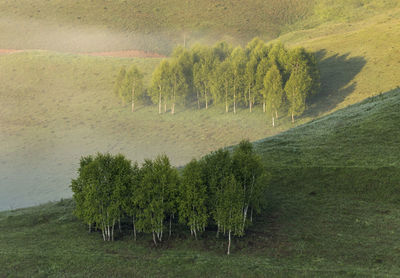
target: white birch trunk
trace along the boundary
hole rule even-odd
[[[133,229],[134,237],[134,241],[136,241],[136,229],[135,222],[135,218],[136,217],[132,216],[133,224]]]
[[[228,237],[229,238],[228,245],[227,255],[230,255],[230,251],[231,241],[231,230],[229,230]]]

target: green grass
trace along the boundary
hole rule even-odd
[[[93,51],[135,48],[168,53],[178,43],[183,44],[183,36],[185,32],[189,43],[199,42],[212,42],[223,39],[236,43],[245,43],[257,35],[267,40],[275,38],[291,30],[310,29],[328,22],[352,22],[365,18],[370,18],[378,13],[398,7],[398,0],[344,0],[340,1],[324,0],[272,0],[224,1],[148,0],[132,0],[108,2],[103,0],[99,1],[84,1],[72,0],[67,2],[62,0],[44,1],[15,0],[17,1],[1,1],[0,6],[1,48],[33,48],[74,51]],[[18,34],[26,34],[23,38]]]
[[[0,174],[3,178],[0,182],[0,209],[7,209],[36,204],[50,200],[54,200],[72,195],[68,186],[78,167],[79,158],[83,155],[92,154],[98,151],[126,154],[128,158],[137,161],[154,157],[158,154],[164,152],[170,157],[174,165],[182,165],[194,157],[199,157],[217,148],[236,144],[242,139],[257,140],[287,129],[291,126],[287,118],[280,119],[278,128],[272,128],[266,115],[261,112],[259,106],[252,114],[245,109],[239,109],[237,115],[225,114],[224,107],[212,107],[206,111],[177,107],[175,116],[169,113],[158,115],[157,106],[139,106],[135,113],[131,113],[129,105],[122,104],[117,97],[113,95],[113,83],[121,65],[136,64],[145,72],[145,79],[148,84],[151,72],[160,59],[122,59],[84,56],[42,51],[34,51],[0,56],[0,74],[5,82],[0,82]]]
[[[92,57],[44,51],[36,51],[0,56],[0,209],[31,205],[71,195],[68,185],[78,166],[79,156],[99,151],[122,152],[135,161],[166,151],[175,165],[183,165],[193,157],[199,157],[217,148],[237,144],[243,137],[258,141],[256,147],[272,176],[268,207],[243,239],[234,240],[233,256],[225,257],[226,239],[214,239],[213,232],[206,233],[203,240],[193,241],[187,233],[180,233],[157,249],[152,246],[150,237],[142,236],[136,244],[128,235],[111,244],[102,242],[100,234],[87,234],[85,226],[72,215],[73,202],[69,200],[0,213],[0,277],[82,277],[171,276],[303,277],[364,276],[395,277],[400,276],[399,245],[400,218],[399,201],[400,164],[399,122],[400,92],[397,88],[400,77],[400,9],[396,0],[304,1],[196,1],[182,14],[183,1],[114,1],[111,6],[105,1],[39,1],[18,0],[0,2],[0,48],[35,48],[74,52],[141,49],[168,53],[175,44],[183,42],[183,33],[187,33],[188,43],[201,42],[209,43],[222,38],[235,43],[244,43],[256,35],[266,39],[277,38],[290,46],[304,46],[318,53],[322,83],[321,92],[306,113],[296,124],[305,124],[273,137],[262,139],[292,128],[288,117],[282,117],[276,130],[269,127],[269,120],[257,107],[252,115],[242,108],[235,117],[218,107],[197,111],[179,107],[176,115],[157,115],[157,107],[141,107],[133,114],[112,95],[112,85],[120,66],[135,63],[144,71],[147,84],[159,59],[129,59]]]
[[[336,112],[278,135],[256,142],[256,147],[268,171],[272,172],[272,182],[266,198],[268,206],[243,238],[234,240],[232,256],[225,256],[226,238],[215,239],[213,230],[205,233],[202,239],[197,241],[191,239],[188,232],[179,232],[157,248],[152,247],[151,236],[141,235],[136,243],[128,234],[112,243],[103,243],[100,233],[87,234],[87,227],[72,215],[73,203],[70,199],[34,207],[0,213],[0,275],[14,277],[100,276],[105,277],[174,277],[178,276],[247,277],[271,276],[278,277],[395,277],[400,275],[399,244],[400,221],[399,196],[400,166],[398,160],[400,154],[398,120],[399,122],[400,90],[397,89]],[[364,187],[356,187],[364,183]]]

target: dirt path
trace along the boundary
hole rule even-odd
[[[101,56],[111,57],[132,58],[162,58],[166,57],[166,56],[156,53],[148,52],[137,50],[128,50],[124,51],[120,51],[102,52],[89,52],[77,53],[77,54],[93,56]],[[27,50],[5,49],[0,49],[0,55],[3,54],[9,54],[18,53],[26,51],[30,51],[31,50]]]

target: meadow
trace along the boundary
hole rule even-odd
[[[150,83],[151,73],[162,58],[137,58],[101,57],[42,50],[38,51],[28,51],[0,56],[0,70],[2,81],[0,85],[1,123],[0,127],[1,153],[2,195],[1,208],[7,209],[36,204],[49,200],[70,196],[68,185],[76,170],[79,157],[99,151],[123,152],[131,159],[140,161],[146,157],[152,157],[164,151],[171,157],[174,165],[182,165],[194,157],[199,157],[216,148],[237,144],[241,139],[259,140],[293,127],[285,116],[280,120],[276,128],[271,127],[267,116],[262,114],[259,106],[251,114],[244,108],[236,115],[224,115],[223,108],[213,107],[209,111],[178,108],[176,115],[156,115],[157,107],[143,106],[133,114],[112,93],[113,84],[121,66],[135,64],[144,72],[146,85]],[[329,23],[312,29],[287,33],[278,39],[290,47],[301,45],[317,53],[321,75],[321,90],[304,115],[296,124],[301,124],[374,95],[390,90],[398,86],[400,54],[398,50],[400,34],[400,10],[396,8],[360,21]],[[86,45],[77,38],[76,45]]]
[[[400,60],[400,8],[398,0],[350,0],[218,1],[148,0],[105,1],[18,0],[0,2],[0,49],[19,49],[23,52],[0,55],[0,212],[0,277],[11,277],[146,277],[207,276],[262,277],[396,277],[400,276],[399,243],[400,222],[399,197],[400,166],[399,162]],[[100,233],[87,234],[87,227],[72,214],[74,206],[68,186],[76,174],[80,157],[98,152],[122,153],[136,162],[166,152],[175,166],[183,166],[194,157],[198,158],[221,147],[229,147],[250,138],[272,178],[266,199],[269,205],[243,238],[234,240],[230,257],[225,256],[226,238],[216,239],[214,231],[207,232],[197,242],[184,232],[175,234],[161,246],[154,248],[150,237],[143,235],[137,243],[128,235],[110,244],[102,242]],[[150,83],[151,73],[162,58],[134,58],[89,56],[88,52],[139,50],[168,55],[177,44],[211,43],[223,39],[231,43],[244,45],[255,36],[271,42],[281,41],[288,47],[302,46],[316,52],[321,73],[321,89],[303,116],[293,126],[286,115],[282,115],[274,129],[259,105],[251,114],[246,108],[239,109],[236,115],[224,113],[224,107],[212,106],[206,111],[177,106],[175,116],[168,113],[158,115],[156,106],[140,105],[135,114],[112,93],[115,79],[121,66],[135,64],[144,72],[146,85]]]
[[[100,232],[88,233],[86,225],[71,214],[75,203],[71,200],[63,200],[34,207],[0,213],[0,259],[3,263],[0,274],[7,277],[39,277],[80,276],[95,277],[147,276],[168,277],[184,276],[201,277],[207,276],[218,277],[258,277],[262,276],[285,277],[397,277],[400,273],[399,248],[398,235],[400,228],[399,193],[397,187],[400,173],[398,159],[400,147],[398,141],[399,132],[396,128],[399,117],[397,111],[400,101],[399,89],[366,100],[360,103],[283,133],[255,143],[266,168],[273,175],[266,198],[268,206],[260,217],[256,218],[254,226],[250,227],[244,238],[234,238],[231,256],[225,256],[226,238],[215,239],[215,231],[205,232],[198,241],[190,237],[189,231],[176,233],[157,248],[153,247],[151,236],[140,235],[137,242],[133,241],[133,236],[126,235],[110,243],[102,242]],[[379,146],[373,143],[373,138],[378,135],[386,138],[385,143]],[[365,143],[365,149],[353,151],[354,147],[359,145],[360,141]],[[353,166],[355,159],[361,166]],[[382,111],[387,111],[388,116],[382,116]],[[359,185],[356,181],[363,176]],[[122,226],[129,232],[130,227]]]

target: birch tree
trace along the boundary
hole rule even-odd
[[[220,226],[223,229],[224,233],[228,233],[228,241],[227,254],[230,255],[231,239],[233,235],[240,236],[244,235],[243,218],[243,202],[244,196],[243,189],[240,185],[236,180],[233,174],[224,177],[221,181],[221,190],[218,191],[216,197],[217,201],[216,206],[215,220]]]
[[[220,211],[217,209],[219,200],[218,197],[223,189],[223,184],[222,180],[228,176],[232,173],[232,162],[230,154],[227,150],[220,149],[207,155],[201,160],[202,166],[202,177],[205,184],[206,184],[209,196],[207,206],[208,206],[215,221],[217,226],[217,231],[216,236],[218,237],[220,232],[222,228],[222,224],[219,220],[221,216],[219,215]]]
[[[244,79],[246,63],[246,58],[244,50],[240,47],[236,47],[233,51],[231,55],[232,76],[233,98],[233,110],[235,115],[236,113],[236,106],[239,99],[240,101],[240,96],[239,92],[243,92],[244,88],[245,79]]]
[[[231,102],[233,84],[232,67],[228,58],[224,62],[219,63],[214,73],[212,86],[212,90],[213,98],[216,103],[221,102],[225,103],[225,112],[228,113],[229,111],[229,106]]]
[[[141,192],[140,189],[142,176],[141,178],[141,172],[137,162],[135,162],[131,168],[131,180],[130,185],[127,190],[126,196],[124,197],[126,201],[124,204],[124,210],[128,216],[130,216],[132,220],[132,223],[134,239],[136,241],[137,237],[136,220],[138,216],[140,207],[139,209],[140,196]]]
[[[131,104],[131,111],[134,112],[135,108],[135,103],[140,96],[142,95],[143,89],[143,75],[135,65],[134,65],[129,68],[121,85],[121,88],[119,94],[122,99],[126,102],[130,102]]]
[[[162,112],[162,102],[164,99],[164,110],[166,110],[166,106],[167,90],[171,88],[170,83],[170,64],[167,60],[163,60],[153,73],[152,78],[152,83],[151,98],[153,103],[158,103],[158,113],[161,114]]]
[[[263,110],[264,114],[266,111],[266,100],[264,92],[264,79],[269,69],[270,63],[268,58],[263,58],[260,62],[257,67],[256,78],[256,89],[261,96],[262,96]]]
[[[123,199],[121,196],[130,185],[130,161],[126,160],[122,155],[113,156],[109,154],[102,154],[98,153],[95,158],[84,159],[84,165],[78,178],[79,183],[73,182],[71,187],[79,194],[75,196],[80,203],[81,199],[79,191],[83,192],[84,196],[84,204],[77,209],[84,209],[84,212],[77,215],[84,215],[84,219],[88,220],[90,215],[90,224],[94,223],[102,230],[103,241],[114,241],[114,231],[115,225],[123,212]]]
[[[124,65],[120,70],[117,76],[116,80],[114,84],[114,88],[113,90],[115,95],[118,96],[120,95],[120,92],[123,80],[125,79],[126,73],[126,68]]]
[[[275,63],[273,64],[268,71],[264,78],[264,87],[262,91],[264,98],[266,101],[268,108],[272,115],[272,126],[275,126],[275,120],[274,113],[278,120],[278,111],[282,105],[284,94],[282,78],[279,70]]]
[[[197,239],[198,232],[203,232],[206,227],[208,219],[207,200],[207,188],[202,178],[202,170],[201,165],[197,160],[193,160],[185,166],[182,175],[182,179],[179,188],[179,221],[187,225],[190,229],[191,234]]]
[[[235,179],[242,188],[243,196],[243,202],[242,206],[243,216],[242,223],[244,231],[247,224],[247,219],[249,215],[249,209],[250,211],[250,219],[252,222],[253,215],[253,211],[260,212],[260,199],[262,198],[266,183],[263,177],[264,172],[260,157],[255,152],[252,144],[248,140],[244,140],[233,150],[232,163],[232,167]]]
[[[176,169],[172,168],[166,155],[162,155],[157,157],[154,161],[146,160],[142,166],[141,171],[141,181],[139,189],[137,193],[137,203],[139,207],[138,218],[136,222],[137,229],[140,231],[152,233],[154,245],[157,245],[157,243],[162,241],[164,229],[164,223],[167,216],[171,219],[176,210],[176,200],[178,177]]]
[[[289,79],[285,85],[285,89],[286,97],[289,102],[289,107],[288,112],[290,116],[291,114],[292,123],[294,123],[294,117],[303,113],[306,107],[306,102],[307,96],[310,92],[312,88],[312,79],[310,75],[305,67],[300,66],[293,69]]]

